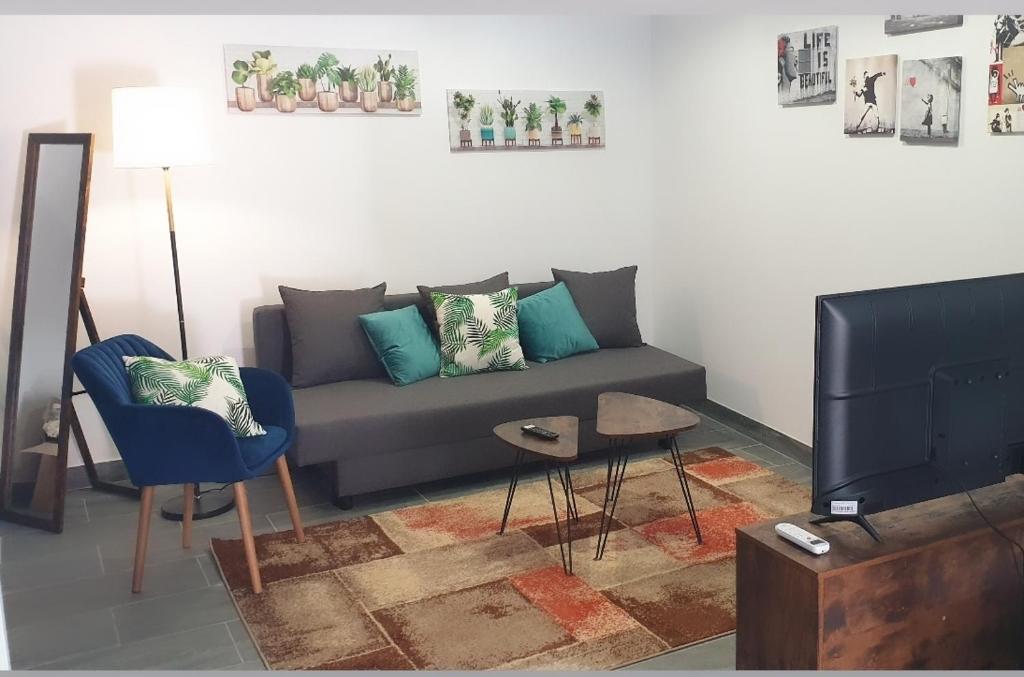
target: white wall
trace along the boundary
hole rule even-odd
[[[501,17],[231,16],[97,17],[3,17],[0,40],[8,57],[0,61],[5,103],[0,126],[0,358],[6,360],[25,137],[27,131],[93,131],[97,136],[85,260],[87,292],[101,335],[138,332],[177,353],[176,320],[160,172],[116,169],[111,167],[110,88],[123,85],[172,84],[198,87],[208,100],[216,163],[175,172],[176,217],[191,353],[228,353],[251,361],[251,308],[278,301],[278,283],[310,288],[352,288],[387,281],[392,292],[412,291],[417,283],[450,283],[480,279],[507,269],[515,281],[550,279],[550,266],[591,271],[638,263],[641,329],[653,336],[652,155],[648,108],[636,105],[636,93],[651,91],[651,20],[644,17]],[[414,49],[419,52],[425,113],[414,119],[230,116],[225,109],[222,45],[227,43]],[[496,156],[449,153],[444,90],[449,87],[498,88],[604,90],[610,143],[606,151]],[[95,417],[85,412],[87,434],[103,438]],[[108,458],[113,451],[103,444],[97,455]]]
[[[1020,191],[1019,153],[1024,152],[1024,138],[990,137],[985,128],[986,75],[992,16],[966,16],[964,27],[897,37],[884,36],[881,16],[659,17],[655,22],[655,79],[662,94],[656,112],[657,237],[660,241],[656,307],[659,343],[707,366],[710,398],[809,444],[811,438],[813,359],[814,299],[817,294],[1021,271],[1024,266],[1024,231],[1013,206]],[[959,147],[906,146],[895,138],[845,138],[841,130],[846,58],[897,52],[901,58],[964,56],[962,127]],[[779,32],[838,24],[840,104],[784,109],[778,106],[772,55]]]

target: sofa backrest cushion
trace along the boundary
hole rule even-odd
[[[291,382],[293,367],[293,359],[290,328],[282,304],[256,306],[253,311],[253,332],[256,366],[272,370]],[[383,300],[384,310],[393,310],[413,305],[425,309],[420,293],[386,294]],[[520,299],[552,287],[555,283],[550,281],[510,285],[518,287]],[[381,377],[387,377],[381,366]]]
[[[295,388],[354,379],[382,377],[386,373],[360,324],[359,316],[384,310],[385,282],[375,287],[355,290],[310,291],[279,286],[289,327],[293,357],[290,381]]]
[[[489,278],[478,282],[449,285],[432,286],[418,285],[417,289],[421,297],[420,309],[423,314],[429,328],[435,335],[439,334],[436,313],[432,300],[432,292],[463,295],[494,293],[510,287],[507,271]]]

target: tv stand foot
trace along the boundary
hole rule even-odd
[[[810,521],[810,524],[817,525],[842,522],[854,522],[867,532],[875,541],[881,543],[882,540],[878,532],[864,516],[859,514],[854,516],[834,515],[820,517]]]

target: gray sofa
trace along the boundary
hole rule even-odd
[[[544,364],[531,363],[526,371],[489,373],[450,379],[433,378],[398,388],[386,378],[347,381],[294,389],[297,437],[289,456],[298,466],[323,465],[332,475],[337,506],[350,508],[352,495],[511,466],[514,453],[492,436],[492,428],[501,422],[539,416],[570,415],[580,417],[580,452],[585,453],[605,448],[595,431],[597,395],[605,391],[625,391],[679,404],[706,398],[705,368],[649,345],[632,348],[605,349]],[[283,305],[257,306],[253,316],[257,365],[290,378],[291,344]],[[385,308],[394,309],[422,303],[418,294],[386,295]],[[554,282],[519,284],[520,299],[552,286]]]

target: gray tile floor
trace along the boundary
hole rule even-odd
[[[134,595],[129,591],[138,503],[85,488],[68,494],[65,533],[57,535],[0,522],[0,570],[12,665],[15,669],[263,669],[255,648],[241,624],[206,546],[210,537],[239,537],[236,513],[194,523],[194,546],[190,551],[180,548],[180,524],[153,517],[143,594]],[[341,512],[330,503],[330,494],[317,475],[299,470],[293,476],[305,524],[358,517],[370,513],[457,496],[508,482],[505,473],[452,480],[360,497],[354,510]],[[702,427],[679,437],[682,450],[718,445],[800,482],[810,483],[810,468],[704,415]],[[728,669],[734,667],[735,637],[728,636],[634,664],[632,669]],[[259,533],[291,528],[276,476],[265,476],[247,483],[255,528]],[[157,491],[156,507],[179,490],[168,486]],[[665,454],[654,448],[650,454]]]

